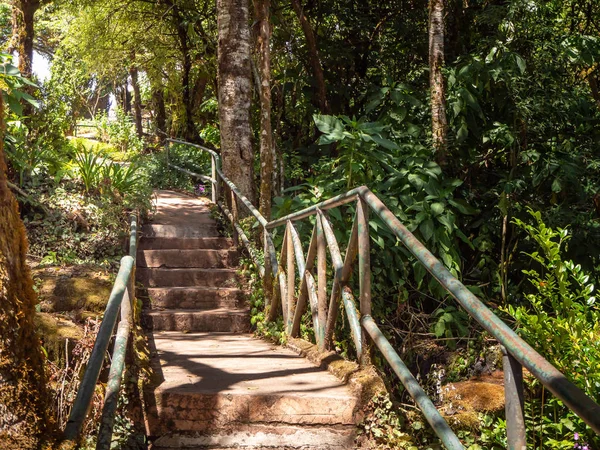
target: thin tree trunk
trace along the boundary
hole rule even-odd
[[[316,84],[318,104],[322,112],[327,114],[330,113],[330,108],[327,99],[326,89],[323,70],[319,56],[315,32],[304,14],[303,8],[300,3],[300,0],[291,0],[292,5],[301,25],[307,44],[309,63],[312,69]]]
[[[18,68],[22,75],[27,78],[31,78],[32,72],[33,47],[34,39],[34,17],[35,13],[40,7],[40,0],[15,0],[13,6],[12,20],[13,38],[19,58]],[[33,111],[33,107],[29,102],[24,102],[23,107],[23,115],[30,116]],[[26,86],[25,91],[31,95],[34,89],[30,86]]]
[[[44,360],[41,350],[39,338],[36,334],[34,320],[36,300],[30,270],[26,263],[27,242],[24,227],[20,217],[17,202],[7,185],[6,166],[3,147],[4,135],[2,96],[0,94],[0,356],[0,448],[13,449],[31,449],[38,448],[47,424],[47,402]]]
[[[270,45],[271,30],[269,17],[271,0],[254,0],[257,25],[259,29],[257,35],[257,47],[259,59],[260,101],[261,118],[260,139],[260,194],[259,209],[261,213],[268,221],[271,217],[273,173],[273,138],[271,122],[271,78]]]
[[[35,13],[40,6],[39,0],[18,0],[14,2],[14,8],[12,17],[13,23],[13,31],[16,35],[16,47],[19,57],[19,63],[18,68],[23,76],[30,78],[32,73],[33,44],[34,40],[34,17]]]
[[[431,105],[433,145],[436,155],[437,162],[442,166],[446,164],[447,138],[448,129],[445,105],[446,99],[445,83],[442,72],[444,64],[444,0],[430,0],[429,7],[429,55],[430,77]]]
[[[161,132],[166,134],[166,113],[165,108],[164,93],[163,88],[159,86],[154,86],[152,93],[152,98],[153,104],[155,125],[157,137],[159,141],[164,140],[165,136]]]
[[[248,0],[217,0],[218,40],[219,112],[221,137],[221,151],[224,173],[241,191],[250,201],[254,202],[255,196],[253,165],[254,158],[251,142],[250,110],[252,89],[251,85],[250,36],[248,21]]]
[[[596,76],[596,71],[592,71],[594,72],[588,74],[587,78],[590,88],[593,97],[598,107],[599,109],[600,107],[600,91],[598,85],[598,80]]]
[[[184,138],[189,141],[194,142],[199,142],[199,136],[194,123],[193,116],[193,104],[191,82],[191,78],[192,60],[190,52],[187,24],[183,19],[181,12],[176,4],[172,2],[173,6],[173,14],[177,21],[177,29],[180,48],[182,55],[182,94],[185,112],[184,133]]]
[[[138,79],[138,70],[136,66],[132,64],[129,71],[131,77],[131,81],[133,89],[133,114],[136,131],[139,138],[143,137],[142,114],[141,96],[139,84]]]

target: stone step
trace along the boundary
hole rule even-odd
[[[231,238],[221,237],[196,237],[192,238],[162,237],[152,237],[144,236],[139,243],[138,249],[143,250],[154,249],[152,250],[169,249],[233,249],[233,241]]]
[[[177,249],[164,249],[160,250],[140,250],[137,254],[137,263],[138,267],[160,268],[226,268],[236,266],[239,260],[238,252],[234,250],[194,249],[187,250]]]
[[[224,288],[220,287],[216,288],[200,287],[172,287],[170,288],[149,288],[147,292],[150,302],[153,308],[171,309],[211,309],[227,307],[232,308],[238,308],[244,305],[245,298],[245,294],[243,290],[235,288]]]
[[[194,433],[203,434],[236,430],[243,425],[309,426],[313,427],[324,426],[331,427],[355,425],[361,419],[356,396],[332,375],[291,351],[241,333],[200,333],[156,332],[150,336],[150,345],[155,348],[151,363],[156,375],[145,394],[148,407],[147,432],[149,436],[159,437],[176,431],[181,435]]]
[[[233,429],[225,431],[213,430],[208,434],[189,434],[171,433],[160,437],[153,442],[152,450],[183,449],[191,450],[210,449],[240,449],[255,450],[268,449],[272,450],[295,449],[348,450],[354,448],[354,443],[356,431],[355,427],[342,426],[338,427],[302,427],[290,425],[250,424],[240,424]]]
[[[169,238],[187,238],[210,237],[219,237],[220,235],[216,222],[212,224],[207,224],[196,226],[166,225],[158,224],[150,224],[142,226],[141,232],[142,238],[148,237]]]
[[[215,287],[238,287],[239,277],[235,269],[209,269],[187,268],[175,268],[171,269],[161,268],[138,268],[136,271],[136,281],[141,283],[148,288],[157,287],[188,287],[192,286]]]
[[[170,225],[183,226],[207,224],[215,224],[216,221],[210,209],[206,206],[200,205],[192,205],[185,207],[185,213],[181,215],[181,211],[174,208],[167,211],[161,211],[151,217],[150,224]]]
[[[191,331],[206,332],[222,332],[245,333],[250,331],[250,317],[248,309],[219,308],[211,310],[165,310],[157,311],[153,310],[145,311],[142,319],[144,327],[147,329],[157,331],[176,331],[187,332]]]

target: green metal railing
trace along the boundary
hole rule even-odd
[[[88,414],[97,383],[120,310],[120,318],[116,334],[109,373],[96,450],[106,450],[110,449],[118,397],[125,365],[125,360],[132,321],[132,303],[134,296],[135,265],[137,248],[137,216],[132,215],[130,224],[131,228],[129,246],[129,254],[121,259],[120,267],[109,298],[90,358],[80,385],[63,434],[63,443],[76,443],[80,436],[83,424]]]
[[[288,335],[298,337],[302,315],[310,307],[317,345],[322,350],[333,350],[333,335],[341,301],[343,302],[360,364],[369,364],[372,343],[376,346],[398,377],[446,448],[453,450],[464,447],[384,335],[371,315],[371,276],[369,214],[374,212],[392,233],[465,310],[472,317],[501,344],[503,352],[506,421],[508,448],[512,450],[522,450],[526,448],[523,387],[523,366],[599,435],[600,433],[600,406],[547,361],[466,288],[393,214],[366,186],[358,187],[338,196],[273,221],[267,221],[251,203],[221,171],[219,156],[214,150],[179,140],[167,139],[167,159],[169,143],[178,143],[195,147],[211,155],[212,176],[207,177],[173,165],[172,167],[212,183],[212,201],[217,203],[232,223],[236,243],[242,241],[258,267],[266,294],[267,320],[276,320],[280,307]],[[349,203],[356,204],[350,239],[343,258],[326,212]],[[240,203],[257,219],[262,230],[265,254],[263,267],[256,256],[254,248],[240,226],[238,219]],[[294,222],[314,217],[313,233],[305,256]],[[286,227],[278,259],[270,231],[278,227]],[[349,282],[358,258],[358,308]],[[327,251],[330,255],[334,275],[329,292],[327,278]],[[231,212],[224,203],[224,199],[228,200]]]

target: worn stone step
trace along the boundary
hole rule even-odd
[[[214,430],[207,434],[190,434],[172,433],[162,436],[154,441],[152,446],[152,450],[183,449],[191,450],[210,449],[242,449],[253,450],[268,449],[272,450],[295,449],[349,450],[353,448],[357,428],[351,426],[323,427],[305,427],[289,425],[249,424],[240,424],[230,430]]]
[[[231,238],[221,237],[196,237],[192,238],[152,237],[144,236],[139,243],[138,249],[143,250],[154,249],[152,250],[169,249],[233,249],[233,241]]]
[[[191,224],[195,225],[206,224],[214,224],[216,221],[209,207],[202,205],[195,205],[191,204],[182,208],[186,211],[182,213],[181,209],[171,208],[167,211],[162,211],[152,216],[150,223],[164,225],[188,226]]]
[[[232,267],[238,264],[239,259],[238,252],[234,250],[194,249],[185,250],[179,249],[163,249],[161,250],[139,250],[137,256],[137,263],[138,267],[160,268],[225,268]]]
[[[191,223],[198,223],[208,217],[210,217],[210,210],[215,206],[206,198],[200,198],[178,192],[165,190],[157,190],[155,199],[156,209],[155,213],[152,217],[153,223],[168,224],[180,224],[187,225]]]
[[[212,223],[195,226],[169,225],[157,224],[150,224],[142,226],[141,232],[142,238],[147,237],[172,238],[186,238],[209,237],[219,237],[220,235],[216,222]]]
[[[150,310],[144,312],[143,321],[144,328],[156,331],[160,330],[165,331],[181,331],[185,332],[189,331],[208,332],[227,332],[242,333],[250,331],[250,317],[248,309],[219,308],[211,310],[164,310],[158,311]]]
[[[216,287],[238,287],[239,277],[235,269],[209,269],[187,268],[175,268],[171,269],[163,268],[138,268],[136,271],[136,280],[148,288],[157,287],[188,287],[193,286]]]
[[[153,308],[173,309],[211,309],[227,307],[236,308],[243,306],[245,299],[245,294],[243,290],[237,288],[209,287],[172,287],[170,288],[149,288],[147,292],[150,302]]]
[[[156,378],[145,393],[148,407],[147,428],[148,435],[158,437],[176,431],[181,434],[204,433],[237,429],[240,425],[261,424],[301,426],[354,426],[361,418],[357,397],[332,375],[289,350],[275,346],[246,334],[222,333],[187,333],[166,332],[152,334],[150,345],[156,349],[152,357],[152,366],[156,372]]]

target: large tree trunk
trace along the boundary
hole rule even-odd
[[[250,109],[252,88],[251,84],[250,37],[248,22],[248,0],[217,0],[218,38],[219,113],[221,137],[221,151],[224,173],[253,203],[255,199],[255,192],[253,180],[253,151],[251,143]]]
[[[436,153],[436,160],[442,166],[446,164],[447,139],[447,129],[448,129],[445,105],[446,98],[445,83],[442,71],[444,64],[444,0],[430,0],[429,9],[429,55],[430,77],[431,104],[433,146]]]
[[[18,205],[7,184],[3,144],[4,136],[2,96],[0,94],[0,449],[31,449],[38,448],[47,423],[46,384],[44,373],[44,359],[41,351],[39,338],[35,331],[34,321],[36,298],[34,291],[30,270],[26,263],[27,244],[24,227],[19,215]]]
[[[315,33],[311,25],[304,14],[303,8],[300,3],[300,0],[291,0],[292,5],[301,25],[306,40],[308,52],[309,63],[312,69],[316,84],[318,105],[323,113],[327,114],[331,111],[327,100],[326,89],[323,69],[319,57]]]
[[[261,116],[260,141],[260,192],[259,209],[261,213],[268,221],[271,217],[273,173],[273,139],[271,121],[271,76],[270,53],[270,42],[271,30],[269,17],[270,11],[270,0],[254,0],[256,21],[259,29],[257,35],[257,50],[259,61],[260,87],[259,91]]]
[[[133,114],[136,131],[139,138],[143,137],[142,114],[141,96],[139,84],[138,79],[138,70],[136,66],[132,64],[129,71],[131,78],[132,85],[133,89]]]

